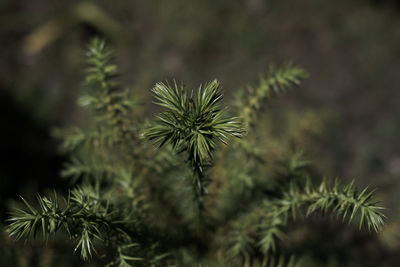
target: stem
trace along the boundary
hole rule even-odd
[[[197,202],[198,208],[199,218],[202,219],[205,208],[204,198],[208,193],[206,186],[206,184],[209,180],[205,175],[204,170],[205,166],[198,160],[191,158],[190,157],[191,166],[192,164],[193,176],[193,188],[195,200]]]
[[[200,216],[203,210],[204,212],[205,207],[204,206],[204,197],[207,193],[207,191],[204,185],[204,179],[205,177],[200,164],[201,163],[195,162],[193,172],[193,180],[194,192],[198,206],[199,210],[199,212]]]

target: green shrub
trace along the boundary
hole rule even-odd
[[[302,152],[291,149],[284,138],[277,142],[264,133],[256,135],[259,125],[258,114],[267,101],[276,95],[300,83],[307,75],[303,70],[291,64],[278,68],[271,67],[258,85],[239,91],[230,110],[221,105],[222,95],[219,83],[215,80],[191,91],[175,81],[171,83],[157,83],[152,90],[156,104],[164,109],[149,121],[141,119],[141,108],[130,91],[124,89],[117,81],[118,71],[112,60],[112,53],[100,39],[94,39],[87,50],[87,69],[84,89],[78,103],[89,112],[90,118],[84,127],[59,130],[55,134],[63,139],[62,149],[71,156],[63,172],[64,176],[71,177],[75,185],[64,198],[55,193],[50,196],[37,196],[37,204],[30,204],[22,198],[25,208],[13,209],[8,230],[11,236],[30,239],[40,234],[45,241],[54,233],[65,232],[84,261],[96,255],[102,257],[111,266],[313,266],[313,252],[293,249],[293,231],[297,224],[308,225],[302,218],[315,214],[334,214],[349,222],[356,221],[359,226],[379,232],[383,224],[381,209],[373,199],[373,193],[367,190],[357,191],[353,184],[342,185],[336,180],[320,179]]]

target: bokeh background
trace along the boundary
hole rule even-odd
[[[290,129],[291,125],[301,121],[309,128],[315,129],[313,138],[304,140],[304,150],[327,177],[340,177],[344,180],[356,179],[356,185],[377,188],[376,196],[386,208],[387,222],[383,233],[368,239],[382,266],[398,266],[400,262],[400,206],[398,202],[400,186],[400,6],[396,0],[302,0],[298,1],[280,0],[125,1],[121,0],[105,1],[38,0],[32,1],[1,0],[0,8],[0,221],[4,223],[8,204],[19,195],[32,195],[50,188],[65,190],[68,183],[59,176],[64,158],[57,152],[57,143],[50,134],[53,127],[78,123],[82,116],[75,103],[82,79],[83,55],[86,44],[94,36],[104,36],[115,48],[124,83],[140,97],[143,105],[151,105],[149,90],[155,82],[174,78],[192,87],[215,78],[220,80],[228,99],[240,88],[255,82],[270,64],[279,64],[291,61],[305,68],[311,77],[299,88],[269,104],[271,108],[264,110],[274,114],[276,131]],[[44,256],[31,247],[11,241],[3,231],[0,236],[0,266],[55,266],[51,255],[63,255],[56,246],[45,248],[51,251]],[[72,256],[69,248],[65,256],[68,262],[81,264],[76,255]],[[355,265],[364,257],[354,251]],[[325,241],[334,242],[334,234]]]

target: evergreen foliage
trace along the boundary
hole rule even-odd
[[[167,143],[172,144],[172,148],[179,152],[186,151],[193,170],[195,192],[200,208],[203,208],[203,202],[202,197],[206,192],[204,184],[204,167],[210,164],[212,159],[212,153],[216,147],[216,139],[227,145],[229,136],[241,137],[243,130],[240,123],[236,118],[223,118],[223,111],[219,105],[222,95],[219,89],[219,83],[215,80],[203,86],[205,88],[200,87],[194,98],[191,91],[190,98],[182,86],[178,87],[176,82],[172,88],[169,84],[157,83],[153,90],[158,105],[165,107],[167,111],[157,115],[153,125],[145,129],[144,135],[150,140],[154,140],[158,143],[160,147]]]
[[[379,232],[382,228],[384,215],[368,189],[357,191],[353,183],[343,186],[336,180],[332,186],[328,180],[320,181],[311,169],[311,163],[300,153],[291,152],[285,161],[269,155],[252,140],[251,134],[256,129],[257,112],[267,99],[298,84],[307,76],[302,69],[290,64],[280,68],[271,68],[256,87],[251,87],[239,93],[233,109],[227,110],[221,106],[222,95],[219,84],[216,80],[199,87],[198,91],[189,91],[177,83],[157,83],[152,91],[157,105],[166,109],[149,122],[141,120],[134,100],[128,90],[124,90],[117,81],[118,71],[113,62],[112,53],[102,40],[96,39],[89,46],[87,54],[87,71],[83,94],[78,102],[92,115],[85,127],[55,131],[56,135],[63,139],[62,150],[72,156],[62,173],[76,184],[64,199],[55,193],[53,197],[39,196],[35,205],[22,198],[24,207],[14,209],[9,220],[8,233],[18,239],[33,239],[40,231],[45,241],[50,235],[66,233],[75,244],[75,249],[85,261],[96,255],[103,256],[109,266],[288,266],[313,266],[313,255],[297,255],[290,248],[290,229],[294,222],[305,223],[298,218],[326,213],[334,215],[350,222],[357,221],[358,226]],[[149,140],[159,146],[157,150]],[[240,114],[236,118],[231,113]]]
[[[284,92],[293,86],[297,86],[300,85],[301,81],[309,75],[302,69],[290,63],[280,68],[277,68],[271,65],[266,75],[261,77],[258,85],[256,88],[249,86],[246,90],[240,91],[237,103],[238,108],[242,118],[246,124],[251,124],[251,122],[254,118],[258,109],[263,105],[261,104],[275,95]]]

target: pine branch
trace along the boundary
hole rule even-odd
[[[265,76],[261,77],[257,87],[249,87],[245,90],[240,91],[238,97],[236,105],[240,112],[240,118],[242,118],[246,126],[251,125],[256,117],[256,113],[261,107],[263,102],[270,99],[272,96],[286,91],[293,86],[299,86],[302,80],[308,77],[308,74],[302,69],[290,63],[280,68],[277,68],[271,65]]]
[[[56,193],[53,199],[39,196],[37,198],[39,209],[35,208],[22,198],[27,209],[16,209],[11,213],[10,224],[8,227],[9,234],[17,239],[24,237],[29,238],[35,238],[37,233],[41,231],[44,239],[47,240],[49,236],[63,229],[69,234],[70,238],[77,242],[75,251],[80,251],[81,257],[85,260],[89,259],[95,251],[93,243],[96,240],[102,241],[114,235],[114,238],[125,238],[129,235],[118,225],[117,220],[119,220],[119,211],[115,209],[111,209],[109,204],[103,202],[93,189],[87,188],[78,188],[71,191],[67,200],[62,203],[64,207],[61,206]]]
[[[197,198],[202,206],[202,197],[206,192],[204,184],[205,180],[204,171],[204,167],[211,163],[212,153],[215,149],[218,141],[227,144],[230,137],[241,137],[243,133],[241,125],[235,117],[227,118],[224,117],[224,112],[219,105],[222,98],[218,82],[215,80],[202,87],[201,85],[194,97],[192,91],[189,96],[188,92],[182,86],[178,86],[175,82],[173,86],[163,83],[158,83],[152,90],[155,98],[158,102],[156,104],[168,110],[158,114],[150,126],[145,129],[144,134],[149,140],[152,140],[161,147],[166,144],[171,144],[174,149],[179,152],[187,152],[189,161],[194,173],[194,178],[193,182]]]
[[[95,113],[94,123],[92,125],[92,131],[96,131],[100,134],[92,133],[86,137],[91,137],[94,141],[99,138],[98,142],[102,144],[107,143],[113,144],[119,142],[125,138],[132,138],[134,134],[134,128],[132,124],[132,119],[128,117],[136,103],[129,97],[129,91],[122,89],[117,79],[119,75],[117,66],[113,63],[114,59],[114,52],[106,45],[104,40],[96,38],[89,44],[86,56],[86,61],[87,65],[86,72],[86,77],[84,86],[85,92],[78,100],[78,104],[86,108]],[[82,137],[78,132],[78,137]]]
[[[127,90],[123,90],[116,79],[119,75],[117,67],[113,62],[113,51],[107,47],[103,40],[94,38],[88,47],[86,58],[87,67],[86,72],[86,79],[83,87],[84,93],[79,99],[78,103],[93,113],[93,118],[84,129],[75,128],[64,130],[59,130],[54,131],[54,135],[63,140],[62,146],[63,152],[69,152],[75,154],[70,162],[66,164],[62,174],[65,176],[72,176],[77,182],[77,178],[83,177],[85,181],[93,181],[97,182],[105,178],[115,179],[115,165],[121,166],[129,159],[135,157],[132,147],[137,145],[139,141],[138,131],[134,124],[134,120],[131,115],[134,104]],[[114,156],[112,157],[108,156],[111,152]]]
[[[384,223],[383,218],[385,217],[381,212],[382,208],[372,199],[373,191],[368,192],[367,187],[359,193],[354,187],[353,182],[343,187],[341,187],[337,181],[331,188],[324,180],[316,189],[308,182],[304,189],[300,190],[293,182],[289,190],[284,192],[282,198],[264,201],[263,205],[255,207],[252,211],[241,216],[235,223],[235,229],[232,234],[230,254],[238,256],[244,253],[251,254],[252,250],[260,250],[265,256],[276,251],[276,242],[285,238],[285,233],[284,228],[287,226],[288,222],[296,219],[297,214],[305,210],[305,215],[308,216],[317,212],[331,213],[335,213],[344,220],[347,219],[350,224],[358,216],[358,222],[360,229],[363,225],[369,230],[380,231]]]
[[[114,78],[118,77],[119,75],[116,65],[112,64],[113,56],[113,51],[108,47],[106,45],[105,41],[98,38],[94,38],[88,47],[86,55],[86,60],[88,67],[87,66],[86,83],[88,86],[93,84],[97,86],[100,85],[103,92],[108,93],[118,88],[119,84]],[[82,101],[84,105],[89,104],[99,104],[100,100],[99,102],[96,98],[89,96],[83,98]]]
[[[381,212],[382,208],[376,205],[377,203],[372,198],[373,191],[367,193],[367,187],[359,193],[354,187],[353,182],[343,187],[336,181],[334,186],[330,188],[328,184],[324,181],[316,188],[312,187],[311,183],[307,183],[304,191],[300,191],[296,185],[292,184],[289,191],[284,194],[283,198],[272,202],[265,202],[265,210],[270,212],[267,216],[271,218],[271,224],[263,224],[262,227],[264,230],[264,239],[259,242],[265,253],[270,250],[274,250],[274,246],[269,244],[274,244],[273,238],[280,236],[272,234],[278,231],[279,227],[286,225],[289,218],[296,219],[296,214],[306,208],[306,215],[308,216],[318,211],[326,213],[329,211],[334,213],[350,222],[356,218],[356,214],[359,213],[359,228],[366,226],[368,230],[380,231],[383,224],[383,220],[384,216]],[[274,220],[274,218],[279,218],[279,220]]]

